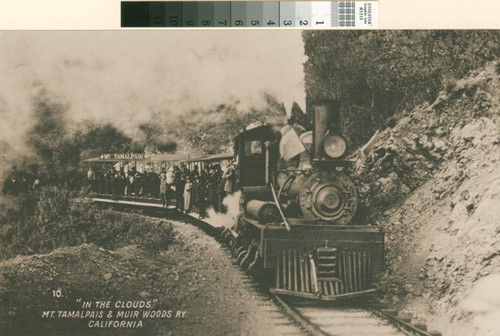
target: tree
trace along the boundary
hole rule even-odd
[[[175,152],[177,149],[177,143],[172,136],[168,134],[164,129],[157,124],[152,122],[144,123],[138,126],[142,134],[141,138],[133,145],[138,149],[142,147],[142,151],[147,150],[151,152]]]
[[[35,99],[34,104],[35,105],[34,114],[35,123],[32,129],[27,133],[27,143],[32,149],[35,155],[34,157],[27,157],[23,159],[23,165],[19,166],[19,170],[25,171],[21,174],[27,175],[34,174],[46,181],[57,184],[63,183],[72,180],[72,176],[78,169],[80,158],[80,150],[78,145],[67,133],[64,113],[66,106],[60,103],[55,103],[49,99],[42,93]]]
[[[500,31],[431,31],[304,31],[303,36],[306,54],[308,59],[304,66],[308,105],[319,98],[332,98],[341,100],[345,132],[354,148],[367,141],[376,130],[383,127],[391,116],[406,109],[411,109],[422,102],[435,100],[439,92],[451,80],[463,77],[466,73],[483,65],[487,62],[496,59],[500,53]]]
[[[79,145],[80,149],[81,149],[83,158],[98,156],[105,153],[126,153],[130,151],[132,140],[131,138],[125,135],[114,126],[110,124],[103,124],[87,123],[84,130],[81,130],[76,133],[74,137]]]
[[[191,150],[208,154],[219,153],[223,151],[227,151],[232,139],[249,125],[253,123],[265,123],[269,118],[278,117],[285,117],[285,112],[284,105],[271,95],[265,94],[263,96],[265,103],[264,107],[259,108],[251,107],[246,110],[242,110],[238,101],[218,105],[203,109],[197,109],[178,117],[178,119],[168,125],[165,129],[177,135],[184,140],[186,146]]]

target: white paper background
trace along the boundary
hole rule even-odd
[[[120,0],[1,0],[0,5],[0,29],[24,29],[28,30],[49,29],[67,29],[99,30],[120,29]],[[500,2],[495,0],[379,0],[379,29],[500,29]]]

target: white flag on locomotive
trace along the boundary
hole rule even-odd
[[[280,155],[286,162],[302,152],[306,151],[305,147],[294,128],[290,125],[286,125],[280,130],[282,137],[280,143]]]

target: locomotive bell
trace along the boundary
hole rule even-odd
[[[343,155],[345,151],[345,139],[337,135],[333,136],[333,133],[340,134],[340,102],[336,100],[322,100],[314,105],[313,123],[314,127],[313,146],[313,160],[321,160],[327,153],[330,158],[338,158],[330,154],[334,153],[339,157]],[[332,150],[326,150],[325,152],[324,146],[329,146],[326,148],[332,148]],[[333,146],[337,147],[335,150]]]

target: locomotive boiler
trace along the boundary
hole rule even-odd
[[[347,151],[347,143],[341,132],[339,102],[330,100],[317,102],[313,107],[313,129],[308,131],[297,125],[284,125],[272,124],[262,125],[242,132],[235,139],[234,149],[237,160],[236,173],[237,187],[242,191],[240,200],[241,214],[233,228],[226,230],[223,234],[228,241],[241,266],[249,270],[260,270],[272,279],[271,291],[275,293],[324,300],[334,300],[373,293],[383,264],[383,230],[378,227],[352,222],[359,202],[356,189],[348,174],[351,163],[344,159]]]

